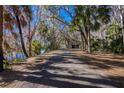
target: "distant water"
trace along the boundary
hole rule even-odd
[[[9,54],[6,56],[5,57],[6,60],[8,60],[8,62],[12,63],[14,59],[21,59],[19,60],[24,61],[25,60],[25,56],[23,52],[16,53],[12,52],[14,53]],[[42,48],[40,51],[40,55],[43,55],[45,51],[46,50]]]
[[[19,60],[24,61],[25,60],[25,56],[23,52],[16,53],[12,52],[14,53],[9,54],[6,56],[5,57],[6,60],[8,60],[8,62],[12,63],[14,59],[21,59]]]

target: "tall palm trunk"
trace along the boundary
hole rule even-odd
[[[3,59],[4,61],[3,52],[2,44],[3,42],[3,7],[4,6],[0,5],[0,72],[3,71]]]
[[[22,48],[23,51],[26,57],[28,57],[28,55],[26,51],[25,46],[23,39],[22,31],[20,21],[18,15],[15,16],[18,24],[18,26],[20,37]]]

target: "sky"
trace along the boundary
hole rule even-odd
[[[59,15],[63,17],[64,18],[66,22],[70,22],[72,19],[69,15],[64,9],[60,9]],[[74,7],[75,6],[71,5],[66,6],[69,7],[70,10],[69,10],[73,15],[74,13]]]
[[[63,17],[65,20],[65,21],[70,22],[71,21],[71,17],[62,9],[61,8],[59,15]]]
[[[61,8],[58,13],[59,13],[59,16],[62,17],[65,21],[69,23],[69,21],[70,23],[72,19],[65,10]],[[32,5],[33,6],[30,6],[33,13],[33,17],[32,24],[33,25],[36,20],[36,7]],[[68,6],[70,10],[69,11],[73,13],[74,9],[73,11],[73,5],[68,5],[67,8]]]

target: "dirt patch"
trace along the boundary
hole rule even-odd
[[[80,51],[78,51],[77,50],[76,55],[78,55],[78,57],[84,56],[90,60],[91,60],[91,63],[89,64],[94,64],[92,65],[98,67],[98,66],[102,68],[103,67],[109,67],[109,69],[102,69],[102,72],[109,76],[119,76],[124,77],[124,56],[122,55],[123,56],[119,55],[111,54],[106,54],[96,53],[88,54],[84,52],[84,53]]]

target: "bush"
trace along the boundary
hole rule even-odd
[[[33,40],[32,43],[32,54],[35,55],[39,55],[40,53],[41,48],[45,48],[44,47],[41,43],[41,42],[37,40]]]
[[[117,53],[119,53],[124,54],[123,49],[124,48],[123,45],[122,37],[120,36],[116,39],[111,41],[110,45],[111,47],[112,52]]]
[[[116,53],[120,54],[118,53],[124,54],[124,48],[122,40],[122,36],[118,36],[116,39],[112,38],[100,39],[94,39],[96,40],[92,39],[91,42],[91,50],[94,51],[100,51],[109,52]]]
[[[13,60],[13,63],[17,63],[23,61],[21,59],[17,58]]]

